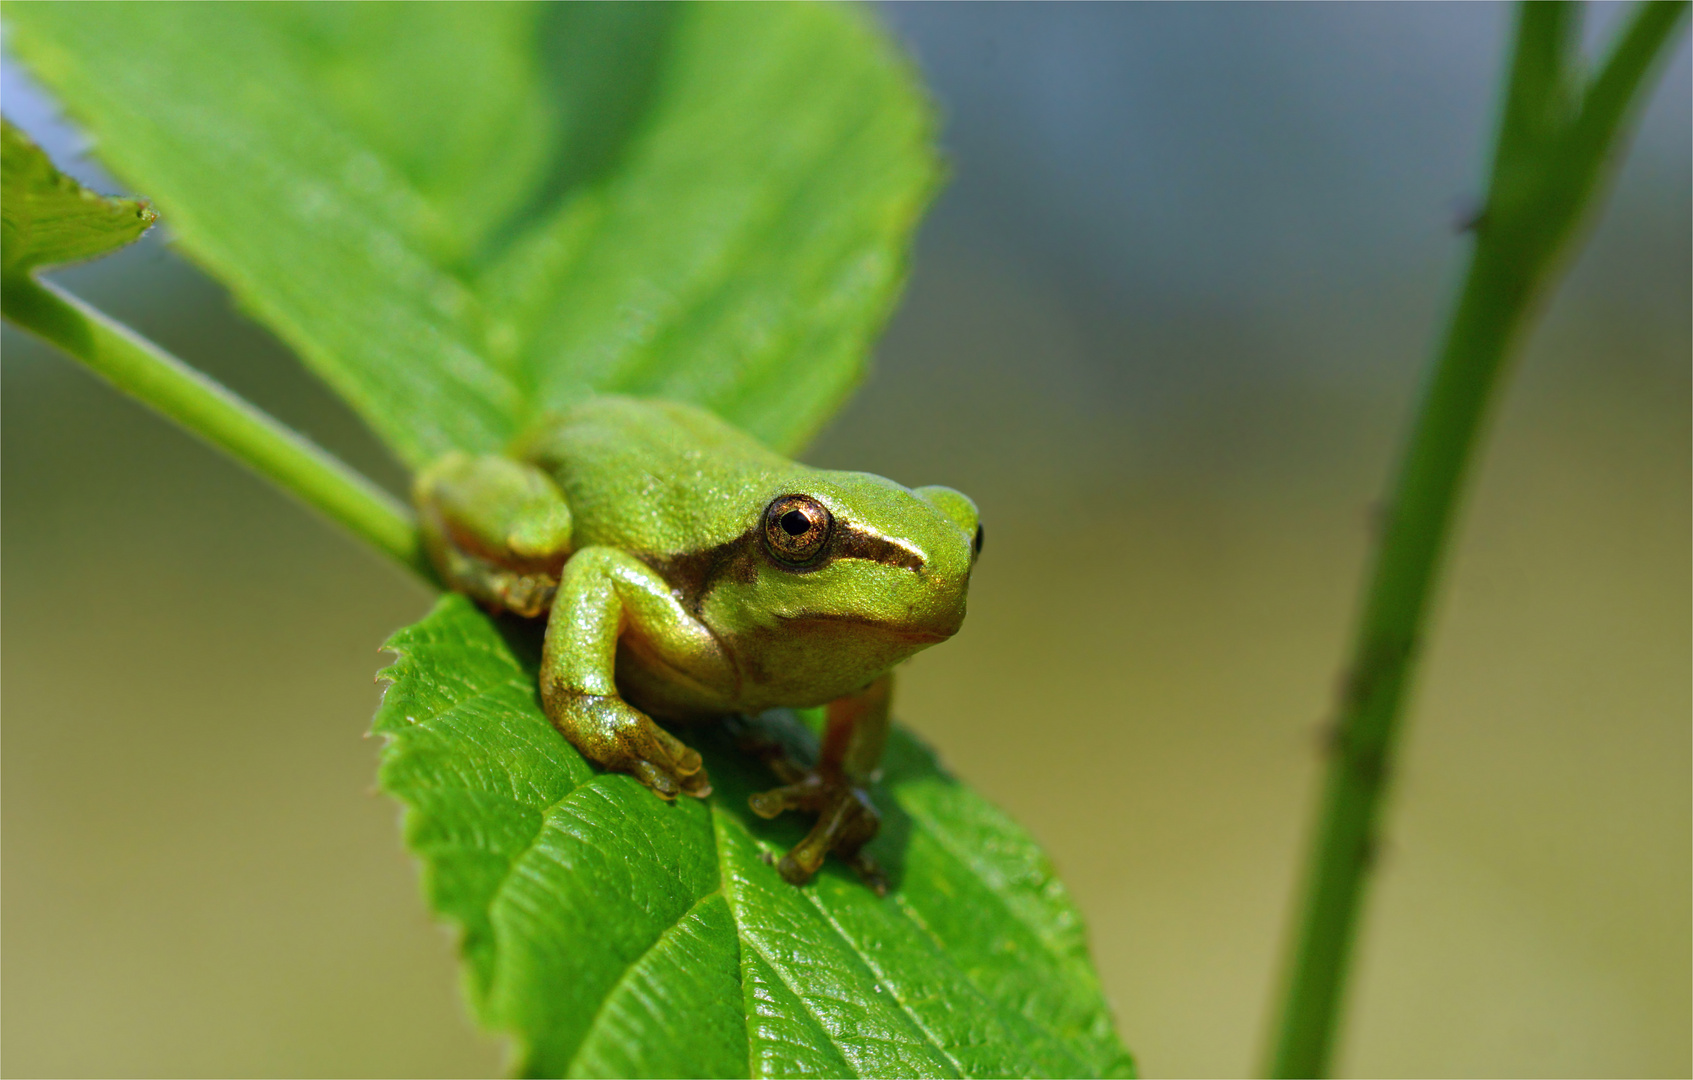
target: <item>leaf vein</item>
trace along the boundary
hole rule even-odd
[[[629,980],[636,967],[664,942],[667,937],[709,900],[722,895],[721,883],[718,888],[701,896],[675,919],[660,930],[651,943],[626,965],[615,981],[607,990],[585,1030],[583,1038],[565,1071],[567,1075],[576,1073],[581,1056],[611,1000]]]
[[[829,926],[858,958],[865,968],[877,982],[887,987],[889,995],[911,1021],[917,1029],[953,1067],[960,1077],[967,1076],[969,1071],[962,1064],[940,1041],[904,999],[893,982],[888,979],[854,938],[844,930],[831,912],[812,891],[801,889],[802,893],[822,915]]]
[[[714,812],[713,817],[713,835],[720,867],[720,886],[729,905],[739,945],[742,949],[749,948],[762,959],[776,977],[803,1006],[815,1025],[842,1061],[852,1064],[854,1057],[829,1029],[809,998],[795,987],[772,957],[753,940],[743,926],[738,895],[727,884],[731,880],[722,832],[725,826],[723,818]],[[754,1076],[754,1043],[752,1027],[753,1012],[743,1009],[746,1018],[749,1076]],[[745,977],[743,972],[743,993],[745,984]]]
[[[1029,928],[1063,966],[1070,969],[1070,976],[1090,982],[1091,970],[1054,945],[1049,936],[1021,915],[994,884],[996,878],[950,844],[941,839],[941,827],[931,819],[916,813],[911,813],[912,818],[923,823],[941,851],[958,862],[989,886],[989,891],[1011,919]],[[1044,1015],[1035,1015],[1019,1009],[1018,1015],[1045,1034],[1060,1047],[1068,1048],[1072,1035],[1067,1035],[1053,1026]],[[902,910],[913,923],[932,936],[924,921],[906,907],[905,897],[900,896]],[[966,972],[965,977],[975,986],[977,981]]]
[[[1038,925],[1022,913],[1008,898],[1004,875],[960,849],[942,824],[929,815],[901,802],[901,808],[916,821],[924,825],[926,833],[943,850],[989,887],[989,891],[1002,906],[1010,917],[1030,930],[1054,957],[1069,965],[1075,963],[1074,950],[1060,942],[1051,931]]]

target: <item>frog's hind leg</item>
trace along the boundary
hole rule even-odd
[[[446,584],[475,598],[489,609],[533,617],[547,610],[557,588],[561,570],[570,553],[572,515],[554,481],[534,466],[499,456],[451,452],[420,472],[413,487],[425,547]]]
[[[867,790],[882,755],[888,733],[892,675],[884,675],[859,692],[829,703],[818,764],[811,770],[800,769],[774,751],[764,757],[785,785],[750,797],[750,808],[761,817],[774,818],[789,808],[818,814],[817,821],[806,837],[776,863],[780,874],[792,884],[803,884],[813,876],[831,851],[843,859],[881,896],[888,890],[884,874],[862,848],[877,834],[881,821]]]

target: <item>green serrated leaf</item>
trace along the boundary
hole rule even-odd
[[[407,804],[407,839],[424,860],[426,889],[433,908],[462,927],[469,997],[482,1023],[515,1035],[524,1074],[608,1076],[1081,1076],[1130,1074],[1133,1065],[1117,1039],[1087,956],[1080,918],[1043,855],[1020,829],[945,773],[916,739],[896,730],[876,797],[887,821],[872,850],[891,874],[893,889],[881,899],[834,863],[806,888],[791,887],[765,860],[799,839],[802,821],[762,821],[746,811],[746,795],[774,782],[708,726],[687,733],[707,757],[716,792],[708,801],[663,802],[626,775],[595,772],[549,724],[538,707],[531,627],[493,622],[460,596],[448,596],[422,622],[397,634],[387,645],[400,656],[373,729],[387,737],[380,785]],[[804,738],[791,714],[769,714],[760,721]]]
[[[408,463],[419,466],[448,449],[494,450],[541,414],[595,389],[701,403],[778,448],[793,449],[816,429],[851,389],[902,282],[909,238],[938,178],[930,111],[905,63],[859,10],[833,5],[406,5],[8,4],[9,43],[99,138],[103,159],[168,212],[179,241],[343,395]]]
[[[158,216],[145,201],[98,195],[60,171],[32,140],[8,121],[0,120],[0,271],[6,277],[101,256],[132,243],[148,229]]]

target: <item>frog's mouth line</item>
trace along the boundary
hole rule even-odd
[[[931,645],[945,641],[956,634],[962,623],[962,619],[945,631],[925,629],[916,627],[901,627],[883,624],[877,626],[877,631],[900,640],[926,645]],[[848,623],[864,625],[863,621],[852,616],[828,613],[808,613],[804,614],[778,616],[784,628],[797,629],[796,625],[811,622]]]
[[[896,633],[903,639],[924,644],[935,644],[949,639],[956,631],[944,633],[932,631],[905,631]]]

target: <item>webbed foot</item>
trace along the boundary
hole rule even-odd
[[[785,744],[746,724],[739,732],[742,749],[763,759],[784,785],[748,798],[752,811],[768,820],[791,808],[817,814],[817,821],[806,837],[775,864],[785,880],[798,886],[810,880],[831,852],[849,864],[878,896],[886,896],[889,881],[874,860],[862,850],[878,833],[881,819],[868,793],[886,742],[892,677],[885,674],[858,691],[829,702],[816,767],[804,768],[792,759]]]
[[[777,774],[790,783],[749,797],[750,808],[761,817],[771,819],[790,809],[817,814],[817,821],[806,837],[776,863],[777,871],[789,882],[798,886],[810,881],[831,851],[852,867],[879,896],[885,896],[889,885],[877,863],[861,849],[878,834],[881,819],[866,790],[835,769],[800,770],[790,765]]]

